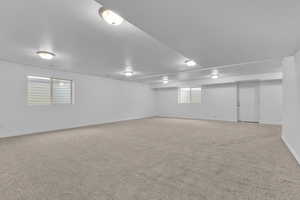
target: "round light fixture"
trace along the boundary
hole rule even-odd
[[[123,71],[123,73],[126,77],[130,77],[134,75],[134,72],[132,66],[128,66],[124,68],[126,69]]]
[[[163,84],[167,84],[169,81],[167,76],[164,76],[162,79]]]
[[[102,6],[99,10],[99,14],[108,24],[117,26],[121,24],[124,20],[123,18],[114,12],[108,9],[106,9],[103,7]]]
[[[131,70],[126,69],[123,73],[126,77],[130,77],[134,75],[134,72]]]
[[[37,53],[40,57],[40,58],[44,59],[49,60],[53,59],[55,56],[55,54],[51,52],[45,51],[38,51]]]
[[[124,72],[124,75],[128,77],[129,77],[133,76],[133,72],[131,71],[128,71]]]
[[[218,79],[220,77],[217,75],[211,75],[211,78],[214,79]]]
[[[219,78],[219,74],[218,70],[213,70],[211,74],[211,78],[214,79],[218,79]]]
[[[188,67],[192,67],[197,65],[197,63],[195,61],[191,60],[186,60],[185,63]]]

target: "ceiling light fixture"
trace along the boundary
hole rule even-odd
[[[40,58],[44,59],[49,60],[53,59],[55,56],[55,54],[51,52],[45,51],[37,51],[37,53],[40,57]]]
[[[134,72],[132,66],[127,66],[124,71],[123,73],[126,77],[130,77],[134,75]]]
[[[108,9],[106,9],[103,7],[102,6],[99,10],[99,14],[108,24],[117,26],[121,24],[124,20],[123,18],[114,12]]]
[[[218,79],[219,78],[219,74],[218,70],[213,70],[211,74],[211,78],[214,79]]]
[[[185,63],[188,67],[192,67],[197,65],[197,63],[195,61],[191,60],[186,60]]]
[[[167,76],[164,76],[162,79],[163,84],[167,84],[169,81]]]
[[[214,79],[218,79],[220,77],[217,75],[212,75],[211,78]]]
[[[131,71],[125,71],[124,74],[125,76],[129,77],[133,76],[134,73]]]

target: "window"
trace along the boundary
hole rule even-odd
[[[52,103],[55,104],[71,104],[72,102],[72,81],[68,80],[56,79],[52,79]]]
[[[67,80],[55,78],[42,77],[34,76],[29,76],[27,77],[28,85],[28,90],[27,99],[28,105],[40,105],[61,104],[72,104],[72,82],[71,80]]]
[[[28,81],[28,98],[27,100],[29,105],[49,105],[51,102],[51,80],[50,78],[31,76],[29,76],[27,77]]]
[[[202,92],[201,94],[202,89],[200,88],[191,88],[191,103],[201,103],[201,96]]]
[[[184,104],[197,103],[201,103],[201,88],[179,88],[178,91],[178,104]]]
[[[191,98],[190,93],[190,88],[179,88],[178,91],[178,102],[179,104],[190,103],[190,96]]]

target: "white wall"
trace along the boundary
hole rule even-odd
[[[68,128],[101,123],[140,118],[147,117],[155,115],[155,98],[154,91],[146,85],[102,78],[99,77],[45,70],[39,68],[27,67],[16,64],[4,62],[0,62],[0,89],[1,93],[0,108],[0,137],[18,135],[51,130]],[[27,84],[26,75],[52,76],[74,80],[75,84],[75,105],[36,106],[28,106],[26,100]]]
[[[264,81],[260,82],[259,93],[259,121],[260,123],[269,124],[282,124],[282,81],[280,80],[274,80],[270,81]]]
[[[158,115],[165,117],[177,117],[199,119],[224,120],[225,121],[237,121],[237,84],[233,83],[229,84],[219,84],[202,86],[202,100],[201,104],[177,104],[177,97],[178,93],[177,88],[163,89],[156,89],[157,93],[157,105]],[[269,124],[281,124],[282,116],[282,87],[281,80],[272,80],[270,81],[261,81],[259,85],[259,122]]]
[[[300,164],[300,53],[296,53],[295,57],[288,57],[283,60],[284,75],[283,78],[283,125],[282,138]]]
[[[236,108],[237,98],[237,87],[235,83],[231,83],[210,85],[203,86],[202,97],[202,104],[177,104],[177,88],[153,90],[145,85],[79,74],[62,72],[31,67],[5,62],[0,62],[0,89],[1,93],[0,116],[0,137],[19,135],[52,130],[69,128],[95,124],[147,117],[157,115],[169,117],[179,117],[199,119],[206,119],[232,121],[237,121],[237,112]],[[75,80],[75,105],[28,106],[26,100],[27,84],[26,75],[51,76]],[[280,87],[280,81],[270,81],[272,82],[261,83],[261,122],[266,123],[280,123],[280,97],[281,92]]]
[[[157,95],[158,115],[166,117],[178,117],[198,119],[210,119],[215,120],[236,121],[237,119],[236,104],[237,100],[236,99],[237,89],[236,84],[221,84],[223,85],[218,85],[202,86],[202,100],[201,104],[177,104],[177,97],[178,93],[177,88],[165,89],[157,89]]]

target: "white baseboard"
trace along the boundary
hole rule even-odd
[[[283,134],[281,137],[282,140],[285,144],[291,153],[294,157],[300,166],[300,157],[292,147],[287,141],[287,140],[284,136]]]
[[[8,132],[5,134],[1,134],[1,130],[0,128],[0,139],[3,138],[15,137],[20,136],[31,135],[47,133],[61,131],[88,127],[102,125],[128,121],[152,118],[156,116],[144,116],[142,117],[125,118],[111,121],[106,121],[95,123],[89,123],[79,124],[74,126],[70,126],[62,128],[55,128],[42,130],[32,131],[24,131],[20,130],[10,131],[2,131],[3,132]]]
[[[230,122],[237,122],[237,120],[228,119],[224,119],[208,118],[203,118],[187,117],[177,116],[161,115],[157,115],[156,117],[164,118],[179,119],[197,120],[212,121]]]
[[[282,125],[282,122],[276,121],[266,121],[260,120],[259,122],[260,124],[273,125]]]

